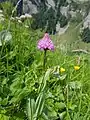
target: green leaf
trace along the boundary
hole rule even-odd
[[[56,102],[55,104],[55,108],[59,109],[60,110],[64,109],[66,107],[65,104],[66,103],[60,102]]]
[[[12,38],[12,36],[10,32],[9,31],[5,33],[4,38],[5,36],[5,41],[10,41]]]
[[[50,112],[49,110],[48,113],[49,118],[57,118],[57,113],[53,108]]]
[[[76,107],[77,109],[77,105],[71,105],[70,104],[69,109],[74,111],[75,109]]]
[[[1,102],[1,105],[7,105],[8,101],[8,98],[4,98]]]
[[[3,42],[4,43],[10,41],[12,38],[12,36],[10,32],[6,30],[4,30],[0,32],[0,45],[1,47]]]
[[[60,80],[64,80],[65,79],[67,75],[66,74],[62,76],[60,76]]]
[[[40,115],[41,115],[44,107],[45,97],[44,99],[45,95],[44,97],[44,92],[41,92],[37,98],[36,101],[35,105],[36,109],[36,111],[34,117],[35,118],[36,118]]]
[[[79,89],[83,86],[82,85],[80,81],[74,81],[69,83],[69,87],[73,89]]]
[[[43,112],[42,115],[43,119],[46,120],[50,120],[47,115]]]
[[[46,82],[49,78],[51,71],[51,69],[48,69],[46,72],[44,77],[41,77],[41,81],[42,79],[41,84],[39,90],[40,92],[44,90],[46,86]]]
[[[0,120],[9,120],[9,117],[5,116],[4,114],[0,114]]]
[[[29,98],[27,102],[27,112],[28,118],[29,120],[33,120],[33,118],[35,110],[35,103],[34,99]]]
[[[59,114],[60,119],[63,120],[66,114],[66,112],[63,112]]]

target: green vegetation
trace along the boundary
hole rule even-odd
[[[82,31],[81,36],[82,40],[85,42],[89,43],[90,41],[90,29],[88,28],[86,28]]]
[[[79,28],[77,23],[70,23],[70,26],[66,32],[66,33],[60,36],[57,35],[51,36],[55,46],[55,52],[47,51],[47,57],[46,70],[43,69],[43,52],[37,49],[37,41],[43,37],[44,33],[41,29],[32,30],[31,25],[33,18],[23,20],[15,18],[10,19],[7,18],[3,12],[3,16],[4,20],[0,21],[0,120],[90,120],[90,49],[89,44],[81,42],[82,41],[78,42],[79,38]],[[85,49],[86,46],[88,53],[80,52],[80,51],[75,53],[71,51],[74,49]]]

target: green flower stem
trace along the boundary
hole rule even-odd
[[[66,104],[67,108],[66,106],[67,115],[67,120],[71,120],[69,112],[68,103],[69,105],[68,93],[69,91],[68,86],[68,84],[66,89],[67,91],[67,101],[66,99],[67,105]]]
[[[44,55],[43,66],[44,71],[45,70],[46,64],[46,54],[47,50],[44,50]]]

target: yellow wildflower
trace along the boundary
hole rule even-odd
[[[61,67],[60,70],[61,73],[65,72],[65,69]]]
[[[80,66],[74,66],[75,71],[76,70],[79,70],[80,68]]]

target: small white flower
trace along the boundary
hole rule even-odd
[[[25,16],[27,18],[32,18],[32,16],[26,13]]]
[[[20,17],[16,17],[17,20],[20,20]]]
[[[0,17],[4,17],[4,15],[2,14],[0,14]]]
[[[27,25],[24,26],[27,28],[29,28],[29,26]]]
[[[15,20],[15,18],[13,17],[11,17],[10,20]]]
[[[4,11],[0,10],[0,14],[1,13]]]
[[[5,19],[4,18],[0,18],[0,22],[3,22]]]
[[[4,21],[4,16],[1,12],[0,15],[0,22]]]
[[[21,15],[20,18],[21,19],[25,19],[25,15]]]
[[[22,23],[22,21],[20,20],[17,21],[20,23]]]

